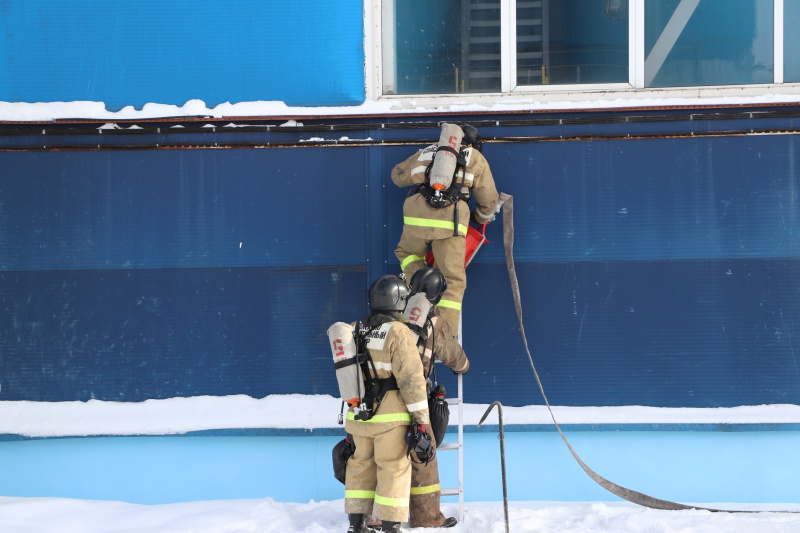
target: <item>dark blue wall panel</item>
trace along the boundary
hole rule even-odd
[[[800,217],[798,213],[797,136],[765,136],[488,144],[485,150],[500,190],[514,195],[516,240],[514,254],[522,291],[526,333],[552,402],[561,405],[725,406],[747,404],[800,402],[800,364],[795,359],[794,341],[800,334],[800,277]],[[489,402],[496,398],[513,405],[541,402],[518,330],[504,258],[501,217],[487,228],[489,240],[469,268],[464,310],[464,348],[476,364],[468,382],[467,402]],[[390,192],[388,256],[400,236],[402,192]],[[409,149],[390,146],[386,159],[400,160]]]
[[[8,0],[0,3],[0,54],[3,74],[0,78],[0,101],[22,102],[100,101],[112,110],[151,103],[183,105],[190,100],[201,99],[209,108],[225,102],[282,101],[290,105],[356,105],[364,102],[363,2],[336,2],[321,1],[239,0],[230,3],[217,0],[80,0]]]
[[[2,155],[5,176],[0,184],[3,222],[0,232],[4,252],[0,258],[1,270],[33,270],[250,266],[362,265],[367,243],[362,149],[309,151],[297,149],[264,150],[180,150],[96,152],[10,152]]]
[[[678,259],[730,257],[792,257],[800,253],[800,218],[798,214],[797,139],[787,136],[738,136],[701,138],[500,144],[491,144],[485,149],[501,188],[516,198],[516,256],[518,261],[580,261]],[[500,246],[487,251],[492,259],[502,259]]]
[[[393,253],[401,231],[403,191],[388,180],[392,166],[416,150],[415,139],[436,138],[436,124],[427,129],[352,129],[348,136],[386,142],[381,145],[252,149],[2,151],[0,160],[0,399],[67,400],[92,398],[127,401],[204,394],[337,393],[325,332],[331,322],[356,320],[365,310],[366,288],[380,273],[400,271]],[[800,402],[800,367],[795,359],[795,339],[800,338],[800,260],[795,135],[683,137],[670,135],[659,139],[487,143],[485,149],[500,190],[515,196],[516,256],[527,336],[551,403],[563,405],[725,406],[747,404]],[[464,313],[464,346],[473,363],[466,380],[466,401],[515,405],[541,403],[521,341],[504,260],[500,218],[489,226],[489,240],[470,266]],[[523,126],[481,128],[486,136],[541,134],[541,130]]]
[[[365,311],[367,232],[363,150],[269,150],[191,150],[88,152],[8,152],[1,155],[4,171],[0,186],[0,362],[0,398],[44,400],[96,399],[138,401],[148,398],[210,394],[331,393],[335,388],[325,330],[333,321],[357,317]]]
[[[800,322],[800,261],[796,259],[640,261],[518,263],[525,328],[534,360],[551,403],[558,405],[650,405],[674,407],[711,407],[799,402],[796,343]],[[484,401],[496,397],[515,404],[542,403],[521,339],[505,266],[501,264],[470,265],[470,283],[464,345],[475,364],[466,393],[466,401]]]
[[[246,394],[259,398],[270,394],[327,394],[336,388],[325,329],[340,317],[342,309],[361,309],[365,299],[363,266],[338,267],[150,269],[0,272],[0,367],[1,399],[61,401],[94,399],[128,401],[179,396]]]

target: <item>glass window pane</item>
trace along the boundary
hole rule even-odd
[[[628,83],[628,0],[518,0],[516,4],[517,24],[517,85]]]
[[[784,0],[784,82],[800,82],[800,0]]]
[[[436,94],[462,92],[495,92],[500,90],[500,0],[464,0],[432,3],[428,0],[386,0],[384,4],[383,59],[385,81],[383,90],[385,94]],[[393,13],[392,20],[386,20],[386,13]],[[387,32],[386,25],[391,25]]]
[[[650,87],[666,87],[770,83],[774,80],[773,12],[773,0],[645,0],[645,86]]]

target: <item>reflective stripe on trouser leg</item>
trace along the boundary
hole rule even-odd
[[[407,454],[407,445],[405,441],[406,426],[398,426],[375,436],[375,460],[377,467],[377,485],[375,491],[375,500],[372,514],[373,518],[386,521],[399,522],[407,522],[411,476],[411,464]]]
[[[426,465],[412,464],[412,475],[409,514],[409,524],[411,528],[426,527],[438,527],[446,520],[440,509],[441,488],[440,487],[437,454],[433,459]],[[428,435],[432,442],[436,441],[428,431]]]
[[[425,259],[428,249],[427,241],[412,236],[403,231],[394,254],[400,262],[401,269],[406,276],[407,282],[409,282],[414,273],[427,265]]]
[[[374,455],[374,439],[370,437],[361,437],[354,434],[355,451],[348,461],[346,468],[345,491],[345,513],[366,514],[372,512],[374,504],[375,490],[377,482]]]
[[[466,238],[461,236],[432,241],[431,246],[436,260],[435,263],[447,280],[447,288],[436,308],[436,314],[448,323],[454,335],[458,335],[463,296],[467,285],[466,272],[464,265],[466,249]]]

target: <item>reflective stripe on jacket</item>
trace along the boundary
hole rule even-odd
[[[404,230],[416,237],[426,240],[434,240],[452,237],[454,233],[454,205],[440,208],[432,208],[421,194],[413,194],[406,199],[403,206]],[[465,189],[469,190],[476,201],[475,217],[477,222],[482,223],[491,219],[497,207],[498,195],[493,177],[487,161],[481,152],[467,147],[466,152],[467,163],[463,176]],[[432,156],[438,145],[434,144],[414,154],[394,167],[391,174],[392,181],[399,187],[421,185],[425,180],[425,171],[432,161]],[[458,210],[457,230],[459,235],[466,235],[470,216],[469,204],[463,200],[457,202]]]

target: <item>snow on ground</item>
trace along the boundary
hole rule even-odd
[[[325,533],[334,532],[345,533],[348,526],[342,500],[302,503],[278,503],[270,499],[196,502],[148,506],[123,503],[49,498],[0,498],[0,531],[7,533]],[[514,533],[624,533],[794,533],[800,530],[800,514],[775,513],[735,514],[700,511],[660,511],[620,503],[509,502],[509,532]],[[502,533],[506,530],[502,502],[466,504],[464,521],[449,530],[418,529],[410,531],[449,531],[453,533]],[[457,504],[445,504],[443,510],[450,515],[457,514]],[[800,505],[794,505],[794,511],[800,511]]]
[[[171,434],[208,429],[241,428],[316,428],[335,427],[341,401],[329,395],[274,395],[259,399],[239,395],[222,397],[207,396],[134,402],[42,402],[12,401],[0,402],[0,434],[40,436]],[[304,503],[279,503],[270,499],[210,501],[155,505],[53,498],[0,498],[0,533],[299,533],[346,532],[347,524],[342,500]],[[510,532],[613,533],[785,533],[800,531],[800,514],[769,513],[749,514],[712,513],[705,511],[658,511],[624,503],[513,502],[509,502]],[[710,409],[673,409],[638,406],[612,407],[553,407],[559,422],[564,424],[677,423],[800,423],[800,405],[765,405]],[[503,533],[505,528],[502,502],[484,502],[465,505],[465,519],[451,533]],[[505,424],[548,424],[552,422],[544,406],[504,407]],[[477,424],[488,405],[464,404],[464,422],[469,425]],[[800,511],[800,504],[751,505],[750,509]],[[716,508],[742,509],[742,504],[704,504]],[[457,515],[457,504],[444,504],[444,511]],[[494,411],[486,423],[497,423]]]
[[[259,399],[241,396],[177,398],[132,403],[92,401],[84,402],[40,402],[12,401],[0,402],[0,433],[33,436],[165,434],[207,429],[236,428],[312,428],[335,427],[341,401],[329,395],[276,395]],[[0,497],[0,533],[345,533],[347,526],[342,500],[301,503],[279,503],[270,499],[207,501],[154,505],[56,498],[22,498]],[[509,502],[510,532],[612,533],[794,533],[800,530],[800,514],[775,513],[735,514],[700,511],[658,511],[623,502],[514,502]],[[637,406],[615,407],[553,407],[560,423],[799,423],[800,405],[766,405],[713,409],[669,409]],[[466,503],[464,520],[451,533],[503,533],[505,529],[502,502]],[[504,407],[505,424],[552,423],[543,406]],[[464,404],[465,424],[476,424],[488,406]],[[800,511],[800,504],[751,505],[748,509]],[[705,507],[747,509],[740,504],[704,504]],[[456,516],[457,504],[445,503],[443,511]],[[497,423],[494,412],[487,423]],[[298,420],[297,413],[306,413]]]
[[[177,398],[139,402],[105,402],[99,400],[63,402],[0,401],[0,433],[37,437],[102,435],[147,435],[178,434],[193,431],[225,429],[278,428],[340,428],[337,422],[341,401],[329,395],[293,395],[272,395],[259,399],[244,395]],[[737,424],[800,423],[800,405],[785,404],[720,408],[664,408],[640,406],[600,407],[552,407],[559,424]],[[503,406],[504,424],[552,424],[552,419],[543,405],[520,407]],[[485,404],[464,404],[464,425],[476,425],[489,406]],[[486,420],[485,424],[497,424],[498,416],[495,408]],[[455,412],[451,416],[451,424],[456,424],[457,420]]]

